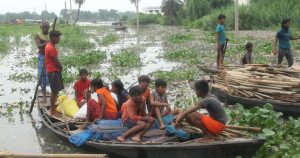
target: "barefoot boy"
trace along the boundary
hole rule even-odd
[[[222,106],[217,98],[209,93],[209,86],[207,82],[208,81],[200,80],[202,81],[197,81],[195,84],[195,91],[197,95],[197,96],[202,98],[202,101],[195,106],[189,109],[184,112],[179,114],[174,125],[176,128],[184,117],[186,117],[187,122],[194,126],[195,126],[201,129],[206,136],[205,138],[211,139],[213,138],[224,130],[226,122],[227,122],[227,117],[223,107]],[[203,108],[208,111],[209,115],[200,114],[200,113],[196,111],[201,108]]]
[[[158,120],[160,125],[160,129],[164,129],[165,127],[165,126],[162,120],[162,117],[167,115],[170,114],[178,114],[180,111],[180,109],[176,109],[172,110],[171,109],[169,105],[166,93],[167,86],[167,82],[166,81],[161,79],[157,79],[155,82],[155,89],[150,96],[150,100],[152,108],[151,112],[153,117],[156,117]]]
[[[226,16],[222,14],[221,13],[218,17],[219,24],[217,25],[216,30],[216,41],[217,55],[216,59],[217,67],[219,67],[223,65],[223,63],[225,52],[226,37],[224,24]]]
[[[142,90],[143,96],[146,102],[147,109],[150,114],[151,109],[150,100],[150,93],[151,91],[149,87],[148,89],[148,86],[150,82],[150,77],[146,75],[142,75],[138,77],[139,86],[143,89]]]
[[[88,77],[88,72],[85,68],[79,70],[79,76],[80,76],[79,80],[76,81],[73,88],[75,91],[75,99],[79,107],[80,107],[85,103],[86,103],[85,96],[90,86],[90,80],[86,77]]]
[[[57,113],[56,110],[55,105],[57,98],[58,92],[64,89],[64,88],[61,71],[62,71],[62,66],[59,60],[58,61],[58,56],[59,54],[55,46],[55,45],[59,43],[61,34],[60,32],[56,30],[52,30],[49,34],[50,42],[46,45],[45,50],[45,63],[46,69],[48,73],[49,83],[50,81],[51,95],[50,100],[51,106],[50,111],[51,115],[55,115]]]
[[[241,59],[241,63],[242,65],[247,64],[252,64],[253,62],[252,52],[253,48],[253,44],[250,42],[248,42],[245,47],[246,51],[247,51],[243,58]]]
[[[136,134],[136,135],[132,137],[133,142],[134,141],[139,142],[141,141],[141,136],[150,128],[154,121],[153,117],[148,117],[146,114],[146,107],[144,98],[142,94],[143,94],[142,90],[139,86],[135,86],[131,88],[130,88],[129,92],[130,98],[124,103],[122,107],[124,107],[124,111],[122,115],[122,119],[123,125],[124,126],[129,128],[130,129],[116,139],[119,140],[117,141],[124,142],[127,137]]]

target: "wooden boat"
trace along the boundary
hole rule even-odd
[[[126,24],[125,24],[122,22],[116,22],[112,23],[112,24],[115,30],[127,30],[127,28]]]
[[[259,99],[243,97],[232,95],[228,94],[221,90],[217,88],[213,88],[211,91],[211,93],[218,97],[220,101],[227,104],[228,105],[233,105],[239,103],[246,107],[247,108],[251,108],[255,106],[259,106],[262,107],[267,103],[268,103],[272,104],[275,111],[284,113],[286,115],[296,116],[300,116],[300,103],[294,103],[276,100],[266,99]]]
[[[296,116],[300,116],[300,103],[298,102],[290,102],[282,100],[277,100],[264,98],[264,99],[255,98],[251,98],[243,96],[238,96],[233,94],[229,94],[227,93],[222,89],[213,86],[211,93],[215,95],[219,98],[219,100],[228,105],[232,105],[238,103],[239,103],[246,107],[246,108],[250,108],[255,106],[259,106],[261,107],[267,103],[268,103],[272,104],[275,111],[281,112],[285,114],[286,115]],[[204,72],[208,74],[216,74],[221,73],[222,70],[213,68],[209,68],[204,66],[197,65],[198,68]],[[241,66],[228,65],[226,68],[227,70],[240,68]],[[247,65],[249,66],[264,67],[268,67],[268,65],[260,64],[253,64],[251,65]]]
[[[139,143],[130,142],[122,143],[115,141],[95,141],[91,140],[86,142],[83,146],[84,147],[95,149],[99,152],[103,153],[103,151],[111,157],[129,157],[154,158],[158,157],[171,158],[216,158],[220,157],[225,158],[233,158],[237,156],[241,156],[244,158],[248,158],[252,157],[255,153],[263,144],[265,140],[262,139],[235,138],[222,141],[216,141],[197,143],[198,142],[185,143],[181,143],[175,140],[178,138],[170,137],[163,136],[157,140],[166,140],[164,141],[158,141],[152,140]],[[77,129],[75,121],[70,118],[59,118],[56,116],[53,117],[49,116],[48,105],[40,103],[41,99],[39,96],[38,101],[38,111],[43,124],[51,131],[59,137],[67,141],[70,134]],[[67,128],[66,124],[68,124],[70,131],[70,133],[66,130]],[[111,154],[114,156],[109,155]]]

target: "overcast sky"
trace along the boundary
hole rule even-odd
[[[60,10],[64,8],[64,6],[65,0],[12,0],[0,0],[1,3],[0,8],[0,14],[2,14],[8,12],[19,12],[28,11],[33,12],[35,8],[37,13],[41,13],[42,10],[45,10],[45,4],[46,2],[47,10],[50,12],[54,12],[59,15]],[[121,11],[134,11],[135,9],[134,5],[129,2],[131,1],[127,0],[85,0],[85,2],[82,6],[82,10],[96,11],[99,9],[115,9]],[[140,9],[151,6],[160,6],[162,0],[141,0],[140,3]],[[77,5],[75,5],[74,0],[71,0],[73,4],[71,8],[77,8]],[[67,8],[69,8],[69,4],[70,0],[66,0],[67,2]]]

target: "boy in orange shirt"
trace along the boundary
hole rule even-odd
[[[123,126],[127,127],[130,129],[116,139],[119,140],[117,141],[124,142],[127,137],[136,134],[132,139],[134,141],[139,142],[141,141],[141,137],[152,125],[154,121],[154,119],[153,118],[146,115],[146,108],[145,101],[143,96],[143,92],[140,86],[135,86],[131,88],[130,88],[129,92],[130,96],[129,100],[128,100],[124,103],[122,107],[124,110],[122,117]]]

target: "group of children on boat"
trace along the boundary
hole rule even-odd
[[[124,142],[129,135],[133,141],[141,142],[141,138],[154,122],[154,118],[158,120],[161,130],[165,129],[166,127],[162,120],[162,117],[171,114],[176,116],[173,124],[175,127],[179,127],[181,121],[185,118],[188,123],[199,128],[210,138],[214,138],[214,136],[222,132],[227,121],[227,117],[221,104],[215,96],[209,94],[209,84],[203,80],[195,82],[195,92],[197,96],[202,98],[201,102],[197,104],[192,108],[185,111],[181,109],[172,109],[168,101],[166,92],[167,88],[167,82],[162,79],[155,80],[155,89],[151,91],[149,87],[150,77],[146,75],[138,76],[138,85],[131,87],[128,93],[121,80],[116,80],[111,83],[111,90],[109,90],[109,86],[104,84],[102,80],[98,78],[90,81],[88,78],[88,71],[85,69],[80,69],[79,74],[80,78],[74,83],[75,97],[79,107],[87,103],[86,122],[82,127],[83,130],[88,123],[95,123],[99,120],[103,119],[108,120],[122,119],[122,125],[130,130],[117,137],[117,141]],[[201,114],[196,111],[201,108],[206,109],[209,115]],[[97,99],[92,99],[91,96],[92,92],[97,95]]]

